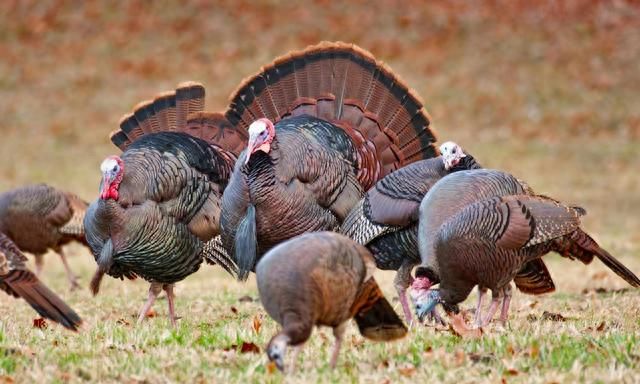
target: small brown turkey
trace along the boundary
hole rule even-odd
[[[375,262],[367,249],[344,236],[333,232],[316,232],[302,235],[282,243],[268,252],[259,262],[256,269],[257,283],[262,304],[270,316],[282,326],[282,330],[271,339],[267,347],[268,356],[280,370],[284,370],[284,358],[287,346],[297,346],[296,355],[310,336],[314,325],[332,327],[336,339],[330,364],[334,369],[348,320],[354,319],[362,335],[370,340],[383,341],[394,340],[403,337],[407,332],[406,327],[383,295],[373,276]]]
[[[484,326],[492,319],[502,298],[501,321],[506,322],[511,297],[510,282],[525,263],[539,259],[546,254],[553,251],[571,259],[577,259],[588,265],[595,256],[632,286],[640,288],[640,279],[595,242],[590,236],[581,229],[579,217],[586,213],[582,208],[566,206],[548,197],[533,194],[527,186],[507,173],[490,170],[461,171],[444,178],[429,191],[421,204],[419,230],[421,255],[425,271],[419,272],[431,279],[436,275],[440,284],[440,290],[416,291],[416,311],[419,317],[431,312],[439,302],[449,311],[456,311],[458,303],[466,299],[474,286],[479,285],[481,296],[484,289],[492,289],[493,298],[489,311],[483,320],[480,311],[480,297],[475,325]],[[509,194],[504,192],[509,189],[520,192]],[[436,217],[435,224],[429,222]],[[454,211],[452,215],[442,214]]]
[[[34,254],[36,262],[36,274],[40,276],[43,265],[43,256],[50,249],[59,254],[64,266],[72,289],[79,287],[76,277],[70,268],[63,250],[62,246],[73,241],[87,245],[84,237],[83,220],[87,207],[87,203],[74,194],[56,189],[43,183],[19,188],[0,194],[0,231],[6,234],[22,251]]]
[[[227,123],[222,115],[203,112],[205,91],[202,85],[190,82],[180,85],[175,91],[162,94],[151,101],[143,102],[121,120],[120,130],[112,134],[112,142],[124,151],[121,156],[109,156],[101,165],[102,178],[100,196],[89,208],[84,222],[88,241],[99,265],[91,284],[92,291],[97,294],[102,277],[105,273],[117,278],[140,276],[151,282],[148,299],[140,312],[138,322],[142,321],[161,290],[166,290],[171,322],[175,325],[173,285],[198,270],[203,258],[212,263],[218,263],[230,273],[236,268],[219,252],[221,244],[216,237],[219,233],[220,199],[232,171],[236,156],[246,144],[246,131],[237,130]]]
[[[43,317],[59,323],[70,330],[77,331],[78,327],[83,323],[80,317],[63,301],[40,281],[37,276],[28,270],[26,266],[27,259],[13,242],[7,236],[0,232],[0,289],[12,296],[23,299],[28,302],[39,315]]]
[[[306,232],[337,229],[349,212],[375,182],[392,171],[415,161],[438,155],[428,116],[417,97],[384,65],[367,52],[351,44],[326,42],[279,58],[242,84],[233,97],[226,115],[230,122],[239,127],[249,127],[248,149],[240,155],[222,200],[222,237],[225,248],[234,254],[240,279],[245,279],[261,255],[280,242]]]
[[[342,225],[339,231],[365,246],[372,252],[378,268],[385,270],[398,270],[394,282],[406,319],[409,323],[412,318],[405,292],[412,282],[411,273],[414,267],[420,263],[418,248],[418,215],[420,203],[430,188],[439,180],[450,173],[462,170],[482,168],[479,164],[457,144],[452,142],[445,142],[440,147],[441,156],[415,162],[389,174],[377,182],[365,195],[349,214]]]

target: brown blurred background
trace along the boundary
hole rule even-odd
[[[97,197],[100,160],[117,150],[108,141],[108,133],[116,128],[118,119],[137,103],[186,80],[201,81],[207,88],[207,110],[224,109],[228,96],[241,80],[279,55],[325,40],[339,40],[356,43],[389,64],[422,97],[442,140],[457,140],[485,166],[505,169],[528,181],[537,191],[586,207],[589,213],[584,225],[617,254],[640,256],[640,162],[638,156],[640,136],[640,3],[631,1],[437,1],[365,1],[339,2],[319,1],[297,6],[285,1],[90,2],[74,1],[2,1],[0,7],[0,191],[27,183],[44,182],[76,192],[88,200]]]

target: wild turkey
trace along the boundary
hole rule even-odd
[[[162,94],[151,101],[143,102],[121,120],[120,129],[110,136],[114,144],[124,151],[121,156],[110,156],[101,164],[102,178],[100,196],[89,208],[84,222],[88,241],[96,258],[98,268],[91,282],[91,290],[97,295],[102,277],[105,273],[117,278],[140,276],[151,282],[148,299],[140,312],[138,322],[142,321],[161,290],[166,290],[171,322],[175,326],[173,285],[198,270],[203,258],[210,262],[219,264],[231,274],[236,268],[223,257],[219,237],[220,198],[226,186],[238,153],[246,144],[246,133],[229,125],[222,115],[203,112],[205,89],[201,84],[190,82],[179,85],[176,91]]]
[[[44,184],[26,186],[8,191],[0,195],[0,231],[6,234],[22,251],[34,254],[36,262],[36,275],[41,276],[44,255],[50,248],[59,254],[64,266],[72,289],[79,287],[77,278],[70,268],[63,250],[62,246],[73,241],[87,245],[84,237],[83,220],[87,207],[87,203],[74,194],[56,189]]]
[[[440,179],[450,173],[460,170],[482,168],[472,156],[468,154],[458,145],[452,142],[445,142],[439,147],[442,156],[415,162],[387,175],[376,183],[365,195],[347,217],[341,227],[340,232],[366,246],[372,253],[378,268],[385,270],[398,270],[394,282],[407,322],[411,321],[411,312],[406,297],[406,291],[412,282],[411,273],[414,267],[420,263],[418,248],[418,214],[420,203],[430,188]]]
[[[415,295],[417,315],[421,317],[432,311],[437,303],[442,303],[447,311],[457,311],[456,305],[467,297],[474,286],[478,285],[481,293],[487,289],[492,289],[493,299],[487,315],[483,320],[479,310],[476,314],[476,325],[484,326],[492,319],[502,298],[501,321],[506,322],[511,297],[510,282],[525,263],[536,260],[553,251],[571,259],[577,259],[588,265],[595,256],[632,286],[640,288],[640,279],[595,242],[590,236],[581,229],[579,217],[586,213],[583,208],[566,206],[548,197],[533,194],[527,186],[507,173],[492,170],[461,171],[442,179],[427,193],[420,207],[419,244],[424,271],[416,271],[430,279],[436,276],[440,284],[440,290],[420,291]],[[518,193],[506,193],[507,189]]]
[[[259,262],[256,269],[257,283],[262,304],[270,316],[282,326],[282,330],[271,339],[267,347],[268,356],[280,370],[284,370],[284,358],[287,346],[297,346],[296,355],[310,336],[314,325],[332,327],[336,339],[330,364],[334,369],[348,320],[353,318],[363,336],[372,340],[385,341],[398,339],[407,333],[407,329],[384,296],[372,275],[375,269],[375,263],[370,253],[362,246],[342,235],[331,232],[316,232],[302,235],[282,243],[268,252]]]
[[[337,229],[349,212],[375,182],[392,171],[415,161],[438,155],[428,116],[417,97],[383,64],[376,61],[370,53],[350,44],[326,42],[279,58],[242,84],[233,97],[226,115],[231,124],[249,129],[248,148],[240,156],[223,197],[221,222],[223,243],[234,255],[239,271],[238,278],[245,279],[261,255],[280,242],[306,232]]]
[[[0,289],[4,291],[11,296],[18,298],[22,298],[29,303],[38,314],[43,317],[59,323],[68,329],[76,331],[82,323],[81,318],[63,301],[40,281],[36,275],[27,269],[26,264],[27,259],[9,237],[0,232]]]

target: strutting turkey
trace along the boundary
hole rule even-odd
[[[36,275],[27,269],[26,265],[27,259],[9,237],[0,232],[0,289],[12,296],[25,299],[39,315],[43,317],[59,323],[70,330],[77,331],[82,322],[81,318],[61,299],[41,282]]]
[[[87,203],[77,196],[71,193],[59,190],[44,184],[26,186],[8,191],[0,195],[0,231],[7,235],[18,247],[21,251],[34,254],[36,262],[36,273],[39,277],[42,271],[44,254],[50,249],[58,253],[64,265],[71,289],[79,287],[76,276],[70,269],[62,246],[73,241],[86,245],[83,226],[83,220],[87,207]]]
[[[439,180],[450,173],[461,170],[482,168],[474,158],[454,142],[445,142],[440,147],[441,156],[415,162],[387,175],[375,184],[352,210],[342,224],[340,232],[366,246],[372,253],[378,268],[386,270],[398,270],[394,282],[406,319],[409,323],[412,318],[405,292],[412,282],[411,272],[414,267],[420,263],[420,256],[418,250],[418,214],[420,203],[430,188]]]
[[[336,340],[329,365],[334,369],[348,320],[353,318],[357,324],[360,332],[366,338],[378,341],[386,341],[398,339],[407,333],[407,329],[383,295],[373,276],[375,262],[367,249],[344,236],[333,232],[317,232],[301,235],[280,244],[269,251],[259,262],[256,268],[256,276],[261,302],[270,316],[282,326],[282,330],[271,339],[267,347],[268,356],[280,370],[284,370],[284,358],[287,346],[297,346],[296,355],[310,336],[314,325],[332,327]]]
[[[278,243],[305,232],[337,229],[349,212],[375,182],[392,171],[415,161],[439,155],[428,116],[417,97],[383,64],[375,60],[371,54],[351,44],[325,42],[277,59],[256,75],[244,81],[233,97],[226,117],[234,125],[249,128],[248,148],[240,155],[222,200],[221,224],[223,244],[234,256],[240,279],[245,279],[261,255]]]
[[[420,207],[419,242],[423,270],[416,272],[431,280],[435,275],[439,279],[440,289],[415,292],[416,310],[419,317],[431,312],[439,302],[449,311],[457,311],[457,304],[465,299],[476,284],[481,288],[475,322],[476,326],[484,326],[491,321],[502,298],[501,320],[506,323],[511,296],[510,282],[526,262],[539,259],[546,254],[553,251],[571,259],[577,259],[588,265],[595,256],[633,287],[640,287],[640,279],[605,250],[580,228],[580,217],[586,213],[583,208],[566,206],[548,197],[534,194],[528,186],[508,173],[492,170],[461,171],[444,178],[427,193]],[[492,289],[493,299],[486,317],[482,319],[480,308],[482,294],[485,289]]]
[[[121,156],[110,156],[101,163],[102,178],[100,197],[90,205],[84,222],[88,241],[96,258],[98,268],[91,282],[93,294],[97,294],[102,277],[105,273],[117,278],[140,276],[151,282],[148,299],[139,314],[138,322],[142,321],[159,293],[163,290],[167,293],[170,321],[175,325],[173,285],[198,270],[203,258],[209,262],[219,264],[233,275],[235,267],[223,254],[219,236],[220,198],[226,186],[237,155],[246,144],[246,132],[233,128],[221,114],[203,112],[205,88],[197,83],[189,82],[179,85],[175,92],[164,93],[152,100],[139,104],[132,113],[124,116],[117,131],[111,134],[112,142],[124,151]]]

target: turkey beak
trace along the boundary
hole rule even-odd
[[[259,137],[258,135],[251,134],[249,138],[246,153],[245,165],[249,163],[250,157],[255,150],[262,143],[258,143]]]

